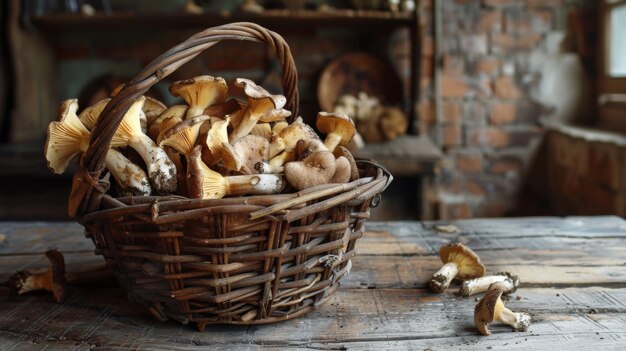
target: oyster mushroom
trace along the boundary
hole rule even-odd
[[[171,95],[183,98],[189,106],[186,112],[186,119],[196,116],[204,114],[204,110],[210,106],[215,104],[224,102],[228,91],[228,87],[224,79],[220,77],[215,77],[205,75],[186,80],[173,82],[169,88]]]
[[[268,140],[262,137],[254,135],[248,135],[235,142],[232,146],[234,153],[240,157],[242,162],[242,169],[244,169],[246,173],[250,174],[255,169],[255,165],[268,159],[269,155],[269,144]]]
[[[236,81],[236,85],[243,87],[245,93],[248,98],[248,104],[247,108],[243,110],[240,122],[230,134],[229,139],[231,143],[248,134],[256,124],[261,117],[273,109],[282,109],[286,103],[286,98],[281,95],[272,95],[264,89],[248,79],[238,78]]]
[[[327,135],[324,141],[325,146],[332,152],[337,145],[346,145],[351,141],[355,134],[356,128],[351,118],[342,113],[335,113],[319,112],[317,118],[316,125],[318,130]]]
[[[355,160],[350,151],[346,148],[342,146],[337,146],[333,152],[334,156],[338,158],[342,156],[346,158],[350,164],[350,181],[352,181],[356,180],[360,178],[358,167]]]
[[[84,109],[78,116],[79,119],[84,126],[89,130],[93,130],[99,117],[101,112],[111,99],[107,98],[102,100],[101,100],[94,104]]]
[[[334,174],[335,173],[336,165],[335,159],[332,153],[328,151],[319,151],[313,153],[303,160],[286,163],[284,167],[284,173],[288,183],[298,190],[302,190],[308,188],[318,185],[328,183]]]
[[[145,97],[141,97],[134,103],[125,115],[112,139],[111,144],[114,147],[120,147],[129,146],[137,151],[144,161],[146,165],[151,186],[157,194],[166,194],[175,192],[177,187],[177,171],[175,165],[169,158],[165,151],[161,148],[157,146],[153,140],[141,131],[139,118],[142,111],[141,109],[145,101]]]
[[[329,181],[329,183],[345,183],[349,182],[351,174],[351,167],[349,161],[344,157],[342,156],[336,159],[336,168],[335,172],[333,176]]]
[[[519,286],[520,281],[518,276],[507,272],[500,272],[490,276],[486,276],[464,281],[459,290],[459,296],[466,297],[487,291],[489,286],[497,282],[502,283],[503,290],[503,294],[509,294],[515,292]]]
[[[515,313],[504,306],[501,297],[505,288],[502,283],[498,282],[491,285],[485,295],[478,303],[475,308],[474,315],[474,319],[475,325],[481,334],[490,336],[491,332],[487,326],[494,321],[500,322],[509,325],[517,331],[526,331],[533,318],[528,313]]]
[[[218,199],[230,195],[252,195],[277,194],[284,190],[286,184],[285,180],[282,176],[271,174],[257,174],[251,175],[229,176],[225,177],[210,169],[201,159],[201,147],[198,145],[189,156],[188,163],[187,183],[189,196],[193,198],[210,199]]]
[[[63,173],[72,159],[76,156],[87,151],[89,144],[90,132],[82,123],[76,114],[78,104],[76,99],[63,101],[59,111],[60,116],[59,120],[51,123],[48,127],[48,135],[45,150],[48,166],[54,173],[59,174]],[[119,152],[110,148],[105,158],[105,166],[111,173],[118,184],[119,192],[124,195],[148,196],[151,192],[151,188],[146,174],[141,167],[134,164]],[[95,115],[91,120],[96,121],[99,116]]]
[[[315,152],[322,151],[328,151],[322,141],[317,139],[300,139],[296,144],[295,150],[296,154],[296,159],[301,160],[306,158],[310,155]]]
[[[456,243],[442,246],[439,251],[440,257],[444,264],[442,268],[435,273],[429,283],[430,287],[433,292],[440,293],[447,289],[452,280],[456,277],[463,279],[470,279],[483,276],[485,272],[485,268],[480,259],[470,248],[460,243]]]
[[[273,134],[277,134],[279,133],[289,125],[286,121],[282,121],[280,122],[276,122],[272,128],[272,130],[271,130]]]
[[[210,152],[208,155],[203,158],[207,164],[212,165],[220,164],[220,168],[232,171],[239,171],[242,165],[242,161],[238,154],[234,150],[232,146],[228,142],[228,134],[227,130],[230,120],[229,116],[225,118],[227,119],[218,121],[212,124],[204,142]]]
[[[166,120],[174,118],[176,119],[170,121],[182,121],[189,106],[183,105],[175,105],[170,107],[164,111],[149,124],[148,129],[147,135],[156,142],[159,134],[163,131],[169,127],[162,127],[161,124]],[[176,124],[174,123],[168,126]]]
[[[302,118],[298,117],[293,123],[289,125],[274,136],[272,141],[270,144],[270,159],[276,156],[285,150],[292,151],[299,139],[319,139],[319,138],[313,129],[303,122]]]
[[[268,140],[268,144],[272,136],[272,129],[270,125],[270,123],[257,123],[253,128],[250,133],[250,135],[253,135],[262,137],[267,140]],[[268,145],[268,153],[269,151],[269,143]]]

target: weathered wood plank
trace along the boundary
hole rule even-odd
[[[484,251],[480,253],[483,262],[487,267],[487,273],[506,271],[519,275],[523,286],[588,286],[593,285],[619,287],[626,287],[626,252],[620,248],[609,247],[606,251],[587,252],[568,250],[561,251],[543,250],[529,250],[525,249],[496,251]],[[438,256],[375,256],[358,254],[352,261],[353,267],[350,274],[342,280],[342,286],[356,288],[425,288],[433,273],[442,266]],[[0,281],[4,281],[17,270],[46,267],[48,263],[43,254],[34,255],[0,256]],[[64,253],[69,271],[89,266],[94,266],[103,263],[103,259],[90,252],[81,252],[77,253]]]
[[[491,338],[477,337],[473,324],[474,299],[462,299],[447,294],[435,296],[425,290],[393,289],[341,289],[323,306],[303,318],[272,325],[248,327],[224,326],[211,327],[204,333],[195,332],[192,328],[170,323],[156,322],[148,315],[124,301],[122,291],[77,290],[64,305],[56,305],[39,296],[22,297],[19,302],[7,302],[0,304],[0,336],[26,343],[34,341],[39,345],[54,344],[59,341],[73,340],[79,345],[83,343],[106,349],[133,349],[150,346],[171,349],[188,345],[190,350],[204,346],[257,345],[304,347],[320,343],[329,343],[336,346],[362,342],[388,343],[419,339],[438,339],[441,344],[452,338],[453,342],[468,338],[481,345],[491,341],[501,345],[505,342],[523,342],[541,336],[557,338],[565,348],[578,345],[575,337],[572,342],[568,337],[581,333],[591,336],[603,334],[608,340],[615,337],[624,338],[626,333],[626,289],[587,288],[583,289],[523,289],[523,299],[508,301],[507,306],[514,310],[526,311],[534,315],[535,321],[526,333],[510,333],[508,328],[495,326]]]

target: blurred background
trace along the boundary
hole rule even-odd
[[[372,217],[378,220],[471,218],[527,215],[626,214],[626,137],[626,46],[618,41],[626,36],[626,1],[614,0],[344,0],[265,1],[167,0],[158,1],[84,0],[8,0],[0,3],[0,219],[65,220],[72,170],[58,177],[47,170],[43,152],[47,124],[55,119],[62,99],[78,98],[82,108],[97,102],[163,52],[204,28],[237,21],[252,21],[280,33],[290,45],[298,69],[302,117],[311,124],[320,110],[349,109],[364,143],[354,146],[356,155],[380,160],[396,178]],[[274,54],[261,44],[245,42],[223,42],[206,51],[153,88],[150,94],[168,105],[178,102],[167,92],[170,82],[205,74],[224,77],[230,84],[238,77],[250,78],[272,92],[280,92],[281,70]]]

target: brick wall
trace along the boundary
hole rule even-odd
[[[540,50],[547,35],[554,31],[564,31],[566,14],[571,7],[583,5],[584,1],[546,0],[441,0],[442,20],[441,61],[435,66],[435,44],[431,0],[422,1],[426,36],[422,46],[422,59],[421,98],[418,105],[419,123],[422,132],[430,134],[446,154],[438,182],[436,205],[441,219],[500,216],[510,214],[515,210],[527,167],[544,132],[538,123],[542,108],[529,98],[529,87],[523,78],[530,73],[529,58],[534,51]],[[436,119],[434,73],[436,66],[440,69],[440,86],[441,112],[439,120]]]

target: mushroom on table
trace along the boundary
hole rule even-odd
[[[487,326],[494,321],[500,322],[509,325],[517,331],[526,331],[531,322],[532,318],[529,314],[521,312],[519,313],[514,312],[505,307],[501,299],[505,286],[499,282],[491,285],[488,291],[475,307],[474,318],[475,325],[481,334],[490,336],[491,332]]]
[[[464,281],[459,290],[459,296],[466,297],[487,291],[490,285],[499,282],[503,284],[503,294],[509,294],[516,291],[520,283],[519,277],[508,272],[499,272],[490,276],[486,276]]]
[[[485,272],[485,268],[480,259],[470,248],[460,243],[456,243],[442,246],[439,251],[440,257],[444,265],[433,276],[429,283],[430,287],[433,292],[440,293],[446,290],[455,277],[462,279],[471,279],[483,276]]]

